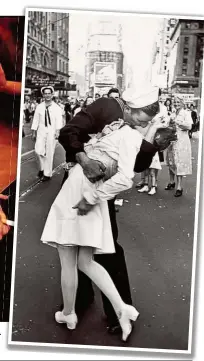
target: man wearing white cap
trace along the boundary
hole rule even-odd
[[[86,108],[81,110],[60,132],[59,141],[66,151],[67,169],[64,180],[68,177],[69,169],[77,162],[81,165],[86,176],[93,183],[105,176],[105,169],[102,163],[88,158],[84,151],[84,145],[90,139],[90,135],[95,134],[102,131],[105,126],[121,119],[130,124],[145,127],[159,111],[158,94],[158,88],[149,88],[143,91],[134,92],[128,91],[123,94],[124,100],[119,98],[103,98],[98,99]],[[117,243],[118,233],[114,204],[114,199],[111,199],[108,203],[110,219],[115,246],[116,253],[108,255],[99,255],[95,256],[95,260],[103,266],[110,275],[124,302],[132,304],[131,294],[123,248]],[[145,139],[142,142],[139,153],[136,158],[134,172],[141,172],[150,166],[153,157],[159,148],[155,143],[154,138],[158,128],[163,127],[162,122],[158,121],[150,127]],[[94,295],[92,285],[89,279],[83,274],[79,272],[79,284],[76,302],[76,311],[77,313],[93,301]],[[102,294],[104,310],[107,317],[108,329],[110,333],[115,333],[121,331],[116,314],[107,298]],[[86,212],[86,203],[82,202],[77,208]]]
[[[44,101],[36,107],[36,109],[33,120],[31,128],[33,132],[33,139],[36,140],[35,147],[36,154],[38,155],[40,164],[40,170],[38,175],[43,181],[47,181],[51,179],[52,175],[52,171],[54,154],[57,141],[59,135],[59,131],[63,125],[63,120],[61,108],[55,103],[52,99],[54,95],[54,88],[50,86],[46,86],[41,89],[41,92],[44,98]]]

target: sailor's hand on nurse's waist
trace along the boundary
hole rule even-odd
[[[89,180],[90,182],[94,183],[97,181],[98,181],[104,177],[105,173],[104,173],[106,169],[104,165],[101,163],[97,161],[90,159],[85,153],[81,152],[82,153],[77,153],[76,158],[78,162],[82,167],[85,175]]]
[[[80,202],[79,202],[73,207],[71,208],[75,209],[79,209],[78,210],[77,214],[82,216],[87,214],[92,209],[94,205],[89,204],[84,197]]]

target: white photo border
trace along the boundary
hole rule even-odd
[[[10,313],[8,335],[8,346],[23,346],[48,347],[58,349],[64,348],[91,350],[122,351],[127,352],[142,352],[170,354],[182,354],[191,355],[192,351],[193,321],[195,294],[196,259],[197,253],[199,212],[201,175],[202,157],[203,126],[204,120],[204,98],[201,102],[200,121],[200,126],[198,147],[196,192],[195,211],[193,250],[192,259],[192,270],[191,287],[190,306],[189,325],[188,350],[180,350],[168,349],[120,347],[85,345],[51,343],[20,342],[12,341],[13,313],[14,300],[15,278],[17,239],[19,202],[20,186],[21,156],[22,141],[23,119],[23,111],[26,69],[26,63],[28,31],[28,14],[32,11],[62,13],[66,13],[85,14],[83,13],[106,15],[119,16],[136,16],[140,17],[171,18],[179,19],[200,20],[204,21],[204,16],[188,15],[163,14],[143,13],[118,10],[114,12],[107,10],[92,10],[86,9],[82,10],[53,8],[27,7],[25,11],[24,45],[23,58],[21,100],[19,135],[18,155],[17,176],[16,196],[15,219],[13,254],[13,262],[12,271],[11,292]],[[204,93],[204,71],[203,69],[202,79],[201,100]]]

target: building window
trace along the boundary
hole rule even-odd
[[[56,30],[55,29],[55,26],[52,22],[52,31]]]
[[[182,76],[186,76],[187,74],[187,69],[186,68],[182,68]]]
[[[37,63],[38,57],[37,50],[34,46],[31,51],[31,60],[33,63]]]
[[[187,65],[188,61],[187,57],[186,59],[185,57],[183,60],[183,65]]]
[[[203,29],[204,27],[204,22],[203,21],[199,21],[198,26],[199,24],[199,29]]]
[[[52,40],[52,48],[54,48],[55,44],[54,40],[53,42]]]
[[[196,56],[195,66],[194,75],[197,77],[199,77],[200,73],[200,62],[203,58],[204,39],[204,37],[203,36],[199,36],[197,39]]]
[[[44,60],[43,64],[45,67],[49,67],[49,59],[47,54],[44,55]]]
[[[184,40],[184,44],[187,45],[189,44],[189,37],[185,37]]]
[[[188,47],[184,47],[184,55],[188,55],[189,51]]]
[[[169,44],[169,40],[167,38],[166,43],[167,44]]]
[[[59,61],[59,71],[61,71],[61,58]]]
[[[196,22],[192,23],[192,24],[191,28],[195,30],[197,30],[199,28],[199,24]]]

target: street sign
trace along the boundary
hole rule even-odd
[[[184,101],[186,103],[192,103],[194,100],[195,99],[194,94],[180,93],[173,93],[172,95],[176,97],[176,96],[181,97]]]
[[[76,90],[76,84],[71,84],[64,82],[66,81],[55,80],[37,79],[26,79],[26,88],[33,88],[37,89],[42,87],[45,86],[51,86],[56,90]]]

